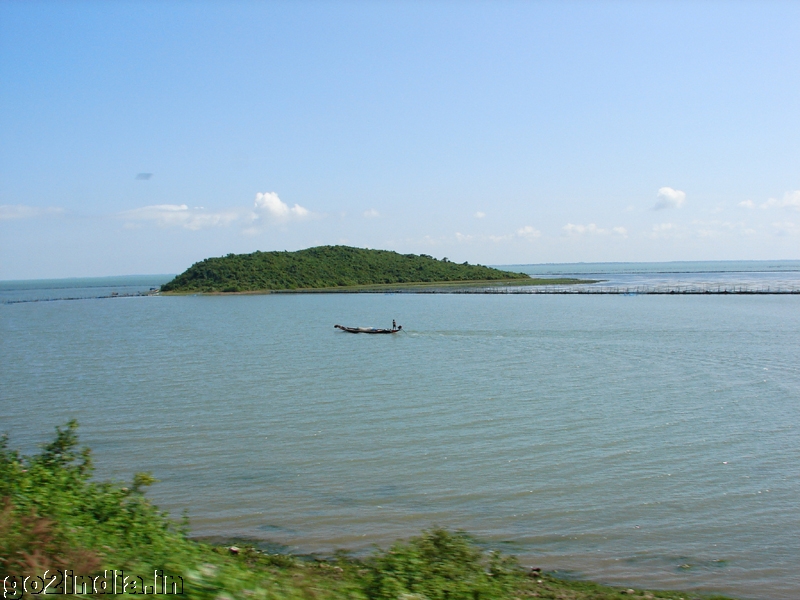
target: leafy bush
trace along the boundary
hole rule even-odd
[[[21,457],[18,452],[9,450],[6,436],[0,440],[0,495],[3,505],[0,521],[0,571],[4,575],[67,568],[87,573],[93,572],[102,566],[109,568],[143,567],[143,555],[153,564],[173,556],[176,549],[189,551],[185,537],[166,516],[158,511],[142,494],[142,489],[155,481],[148,473],[138,473],[130,487],[90,481],[93,468],[89,448],[78,449],[77,422],[71,421],[63,428],[57,426],[55,440],[44,446],[40,454],[30,457]]]
[[[579,600],[609,600],[620,597],[620,591],[591,583],[561,581],[536,571],[528,578],[513,559],[494,552],[485,553],[464,534],[435,528],[360,561],[342,552],[333,560],[302,560],[291,555],[267,554],[246,546],[234,550],[209,546],[187,538],[187,525],[179,526],[145,499],[143,490],[156,481],[149,473],[137,473],[129,486],[92,481],[91,452],[78,446],[77,423],[71,420],[65,427],[56,427],[56,437],[36,455],[27,457],[9,449],[7,437],[0,438],[0,578],[43,574],[46,570],[67,569],[88,577],[114,569],[143,576],[158,570],[183,580],[183,594],[191,599],[306,600],[466,600],[514,599],[525,596]],[[660,592],[638,597],[673,599],[693,597],[684,593]],[[20,596],[6,593],[7,599]]]
[[[482,598],[505,598],[519,582],[522,572],[514,559],[494,552],[487,555],[474,545],[465,533],[453,533],[436,528],[406,542],[398,542],[387,551],[379,553],[367,563],[371,566],[372,577],[367,588],[368,597],[378,600],[391,600],[412,596],[424,597],[430,600],[478,600]]]
[[[77,422],[71,421],[64,427],[57,427],[54,441],[43,446],[41,453],[27,458],[8,448],[7,437],[0,438],[0,576],[43,573],[47,570],[68,569],[91,576],[110,568],[135,573],[151,573],[156,569],[185,578],[187,595],[198,598],[215,597],[223,590],[231,594],[242,590],[278,598],[308,597],[307,587],[317,590],[312,596],[388,599],[404,594],[422,594],[431,600],[499,597],[518,573],[509,561],[493,554],[487,557],[462,534],[452,534],[437,528],[405,543],[399,543],[364,562],[340,556],[335,566],[320,560],[315,569],[291,556],[265,554],[244,546],[235,556],[225,549],[210,547],[188,539],[185,531],[153,506],[141,492],[156,481],[149,473],[137,473],[129,486],[93,481],[90,449],[78,447]]]

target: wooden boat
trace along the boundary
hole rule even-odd
[[[391,334],[396,333],[402,330],[402,326],[397,326],[397,328],[385,329],[370,327],[349,327],[343,326],[336,324],[334,327],[343,331],[351,333],[385,334]]]

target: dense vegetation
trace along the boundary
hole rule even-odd
[[[224,257],[210,258],[195,264],[160,288],[166,292],[234,292],[328,288],[348,286],[425,282],[458,282],[462,281],[528,279],[526,274],[509,272],[478,265],[458,264],[445,259],[439,260],[426,255],[400,254],[391,251],[362,249],[345,246],[321,246],[294,252],[257,252],[241,255],[229,254]]]
[[[152,587],[155,569],[173,577],[169,582],[183,581],[183,594],[189,598],[275,600],[517,600],[527,597],[573,600],[607,600],[623,598],[696,599],[696,594],[615,589],[591,583],[560,580],[536,570],[526,573],[513,558],[483,550],[464,534],[435,529],[359,560],[344,553],[327,560],[263,553],[252,547],[230,548],[209,546],[187,538],[186,524],[178,525],[156,509],[143,495],[144,488],[156,481],[147,473],[136,474],[130,486],[92,481],[91,455],[87,449],[79,449],[75,421],[57,430],[55,440],[45,446],[37,456],[23,456],[9,449],[6,438],[0,438],[0,577],[5,583],[5,598],[21,598],[23,577],[28,595],[37,590],[59,570],[67,569],[90,585],[86,596],[91,596],[92,576],[98,576],[102,586],[104,570],[122,570],[132,583],[139,574],[144,585]],[[127,594],[143,591],[128,584]],[[57,582],[46,593],[70,591],[56,588]]]

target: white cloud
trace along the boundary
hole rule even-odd
[[[680,208],[685,203],[686,197],[685,192],[668,187],[663,187],[658,190],[658,200],[652,209],[659,210],[670,208]]]
[[[777,234],[782,236],[787,235],[795,236],[800,235],[800,226],[799,226],[792,222],[778,222],[772,223],[773,227],[777,230]]]
[[[198,207],[190,209],[186,204],[176,205],[170,204],[148,206],[123,212],[119,215],[126,220],[126,228],[136,227],[137,223],[148,222],[154,223],[160,227],[181,227],[192,230],[198,230],[212,227],[225,226],[238,219],[240,215],[236,211],[218,212],[210,212]]]
[[[366,218],[376,218],[380,216],[380,214],[377,210],[373,209],[369,209],[369,210],[363,212],[363,216]]]
[[[515,238],[515,234],[497,235],[490,234],[488,235],[483,235],[461,234],[460,232],[456,232],[455,237],[457,242],[461,243],[482,242],[488,241],[498,243],[511,240]]]
[[[761,209],[776,208],[793,208],[800,211],[800,189],[793,192],[786,192],[781,200],[771,198],[761,205]]]
[[[602,230],[599,230],[595,224],[590,224],[586,226],[579,224],[575,224],[569,223],[563,227],[563,229],[567,235],[581,235],[587,233],[594,233],[601,232],[606,233]]]
[[[252,215],[253,220],[257,220],[263,216],[271,220],[278,221],[297,220],[306,218],[311,216],[311,212],[305,208],[297,204],[290,208],[287,204],[281,201],[276,192],[268,192],[264,193],[257,193],[254,204],[254,211]]]
[[[444,238],[435,238],[429,235],[426,235],[419,241],[423,244],[427,246],[437,246],[441,244],[444,240]]]
[[[738,203],[738,206],[744,208],[751,209],[755,208],[755,203],[751,200],[746,200]]]
[[[704,239],[726,239],[730,240],[740,236],[751,236],[757,232],[749,227],[745,221],[703,220],[692,220],[691,227],[685,228],[680,228],[676,226],[671,227],[670,230],[674,230],[671,237],[676,238],[681,238],[692,237]]]
[[[507,242],[519,238],[533,240],[541,236],[541,232],[531,226],[525,226],[518,229],[513,233],[502,235],[480,235],[462,234],[458,232],[455,235],[456,241],[461,243],[482,242],[488,241],[496,243]]]
[[[541,236],[541,232],[537,230],[533,227],[528,225],[521,228],[516,231],[516,236],[529,239],[534,239]]]
[[[484,212],[478,211],[474,214],[475,219],[476,218],[481,219],[485,217],[486,215]]]
[[[569,223],[562,228],[566,235],[571,236],[594,235],[603,235],[616,234],[627,238],[627,230],[623,227],[614,227],[610,230],[597,227],[593,222],[587,225]]]
[[[676,233],[676,226],[672,223],[667,222],[653,225],[652,230],[648,237],[652,239],[666,239],[670,237]]]
[[[64,209],[56,207],[35,207],[23,205],[0,205],[0,221],[7,220],[25,219],[55,216],[63,214]]]
[[[153,205],[122,212],[118,216],[125,220],[125,228],[136,228],[145,223],[151,223],[161,227],[181,227],[186,229],[195,230],[226,226],[237,221],[243,225],[242,234],[253,235],[260,233],[267,224],[310,218],[316,216],[305,208],[296,204],[292,207],[281,201],[275,192],[256,194],[253,208],[236,207],[219,211],[209,211],[201,207],[190,208],[187,204],[169,204]]]
[[[696,230],[696,235],[701,238],[710,238],[715,239],[721,237],[725,232],[721,231],[717,229],[701,228]]]

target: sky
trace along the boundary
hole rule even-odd
[[[559,262],[800,259],[800,2],[631,2],[460,2],[325,1],[259,2],[0,1],[0,280],[181,272],[204,257],[261,250],[295,250],[328,243],[377,248],[490,265]]]

